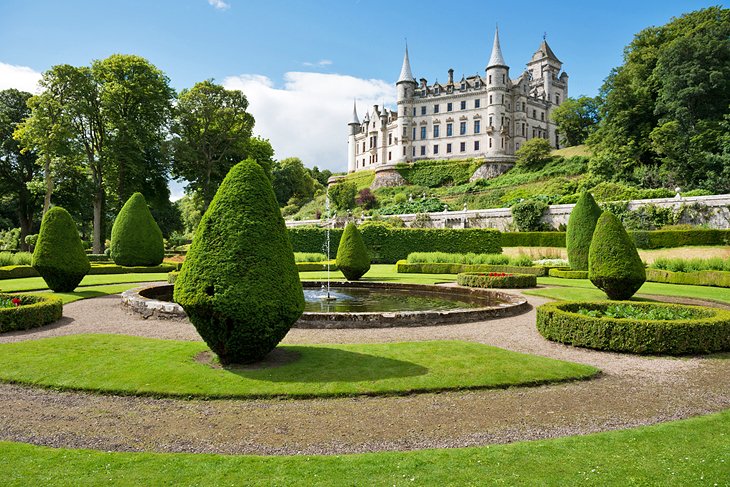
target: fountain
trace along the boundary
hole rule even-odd
[[[319,298],[325,301],[330,301],[336,299],[331,296],[330,287],[331,280],[330,275],[330,226],[332,222],[330,215],[330,205],[329,192],[327,191],[325,199],[325,211],[324,215],[325,219],[325,233],[326,235],[324,252],[326,256],[327,268],[326,295],[322,294]],[[324,284],[322,289],[324,292]]]

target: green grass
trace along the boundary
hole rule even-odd
[[[453,274],[398,274],[394,264],[372,264],[370,270],[359,280],[364,281],[395,282],[422,284],[432,284],[440,282],[455,282],[457,276]],[[321,281],[327,279],[327,271],[311,271],[299,274],[302,281]],[[331,279],[336,280],[345,280],[344,275],[338,271],[330,271]]]
[[[587,145],[578,145],[576,146],[568,147],[551,151],[551,155],[556,156],[568,157],[579,156],[591,157],[592,153]]]
[[[72,292],[63,292],[59,293],[51,292],[43,292],[37,293],[38,295],[61,298],[64,305],[78,300],[106,296],[108,295],[119,294],[129,289],[137,287],[139,283],[127,283],[123,284],[81,287]]]
[[[59,337],[4,344],[0,345],[0,380],[62,389],[87,390],[107,393],[180,397],[316,397],[358,395],[399,394],[414,392],[480,388],[496,388],[589,378],[597,374],[597,369],[589,366],[513,352],[476,343],[449,341],[377,344],[282,346],[281,350],[299,355],[297,359],[276,367],[246,368],[237,367],[219,368],[194,360],[197,354],[209,350],[204,343],[155,339],[118,335],[91,334]]]
[[[131,273],[126,274],[86,275],[80,284],[80,287],[91,286],[125,283],[163,281],[167,281],[167,273]],[[41,277],[31,277],[29,278],[10,279],[0,281],[0,292],[13,292],[43,290],[47,289],[47,285]]]
[[[57,449],[0,441],[0,477],[4,485],[16,486],[35,485],[262,485],[343,485],[408,486],[417,485],[460,486],[464,485],[593,486],[728,486],[730,477],[730,410],[721,413],[641,428],[587,435],[483,447],[323,456],[273,456],[142,453],[111,453],[86,450]]]

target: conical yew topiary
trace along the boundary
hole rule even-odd
[[[283,338],[302,313],[304,306],[303,292],[287,231],[269,179],[257,163],[249,159],[234,166],[225,178],[198,226],[184,264],[175,283],[174,298],[185,310],[198,332],[222,363],[250,363],[264,358]]]
[[[338,268],[350,282],[360,279],[370,268],[370,257],[361,234],[354,223],[348,223],[344,230],[339,243],[336,259],[336,264]]]
[[[627,300],[642,286],[646,279],[645,269],[633,242],[618,218],[609,212],[604,212],[598,220],[589,251],[589,265],[588,274],[589,278],[594,285],[605,292],[611,300]]]
[[[75,289],[90,269],[90,264],[82,244],[77,228],[70,214],[63,208],[57,206],[48,210],[43,217],[37,241],[32,258],[32,265],[43,278],[50,289],[57,292],[69,292]]]
[[[571,268],[575,270],[588,270],[588,256],[592,238],[598,220],[602,212],[591,194],[587,191],[582,193],[571,213],[569,218],[566,235],[566,244],[568,257]]]
[[[111,245],[110,256],[117,265],[128,266],[157,266],[164,260],[164,246],[162,233],[151,213],[142,194],[137,192],[132,195],[123,206],[114,222],[111,235]]]

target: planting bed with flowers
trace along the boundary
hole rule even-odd
[[[0,294],[0,333],[4,332],[27,329],[46,325],[61,318],[62,314],[62,303],[61,299],[57,298],[38,296],[30,294]]]

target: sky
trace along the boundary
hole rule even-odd
[[[165,72],[175,90],[192,87],[198,80],[213,79],[230,89],[241,89],[247,97],[256,122],[254,133],[270,140],[277,159],[299,156],[308,168],[315,165],[335,171],[347,170],[347,125],[356,98],[360,118],[374,104],[394,106],[396,85],[407,41],[414,77],[446,82],[448,68],[454,68],[456,77],[483,72],[490,55],[495,26],[499,25],[501,47],[512,77],[518,77],[544,36],[570,76],[568,94],[595,96],[612,68],[621,65],[623,50],[637,32],[646,27],[661,25],[684,13],[714,5],[728,6],[723,2],[691,0],[531,1],[510,2],[487,0],[464,2],[353,0],[297,1],[267,0],[0,0],[0,89],[16,88],[34,92],[41,73],[56,64],[86,65],[115,53],[141,55]],[[172,184],[173,194],[180,196],[181,185]]]

